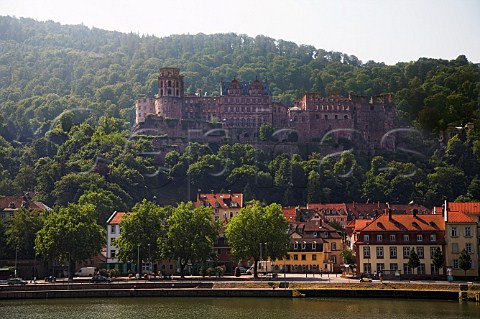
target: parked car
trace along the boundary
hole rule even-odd
[[[7,284],[10,285],[22,285],[22,286],[27,284],[27,281],[24,280],[20,278],[10,278],[9,280],[8,278]]]
[[[372,282],[372,278],[370,274],[362,274],[360,278],[360,282]]]
[[[94,276],[91,278],[91,282],[98,283],[102,282],[106,282],[109,283],[113,281],[111,278],[109,278],[102,276]]]
[[[247,269],[244,267],[238,267],[240,271],[241,274],[246,274],[247,273]]]

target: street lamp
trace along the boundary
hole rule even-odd
[[[36,246],[34,246],[34,264],[33,279],[34,283],[36,283],[36,254],[37,256],[36,250]]]
[[[141,274],[140,269],[141,265],[140,267],[140,254],[139,250],[140,244],[137,244],[137,276],[138,278],[136,279],[139,279]]]
[[[18,246],[16,246],[15,255],[15,268],[14,273],[16,279],[17,276],[17,260],[18,250]]]
[[[152,271],[152,267],[151,252],[151,248],[150,250],[151,245],[152,244],[148,243],[149,257],[149,270],[150,274]]]

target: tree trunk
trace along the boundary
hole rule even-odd
[[[68,278],[69,280],[73,280],[73,274],[74,274],[76,270],[75,269],[75,264],[76,264],[74,260],[70,257],[69,260],[69,271]]]
[[[254,278],[258,278],[258,273],[257,269],[258,265],[258,260],[256,257],[254,260]]]

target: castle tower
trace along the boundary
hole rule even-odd
[[[177,68],[161,68],[159,77],[158,78],[158,97],[155,102],[155,112],[164,118],[182,119],[182,112],[184,92],[184,76],[180,74],[180,70]]]

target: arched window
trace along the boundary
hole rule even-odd
[[[168,87],[171,87],[171,81],[169,79],[168,83]]]

